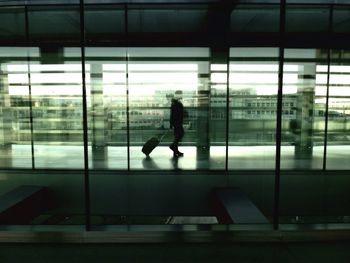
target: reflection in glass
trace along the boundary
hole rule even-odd
[[[284,68],[284,74],[282,112],[282,134],[281,169],[322,169],[323,163],[324,141],[325,118],[326,102],[327,78],[327,67],[325,57],[326,52],[321,50],[309,49],[301,49],[297,50],[291,49],[286,49],[285,53],[286,61]]]
[[[128,28],[130,32],[138,32],[142,33],[149,32],[155,33],[156,32],[202,32],[207,28],[205,28],[208,10],[206,5],[197,5],[193,4],[189,5],[179,5],[167,3],[166,4],[140,5],[129,6],[128,13]]]
[[[231,14],[231,31],[234,32],[278,32],[279,28],[279,5],[246,5],[237,5],[234,9]]]
[[[278,80],[278,50],[273,48],[230,48],[229,83],[229,95],[230,99],[229,106],[229,169],[274,169],[275,163],[275,149],[276,115]]]
[[[31,40],[38,40],[46,42],[46,41],[55,40],[63,41],[64,40],[69,42],[76,41],[76,42],[80,40],[80,23],[79,8],[76,4],[71,6],[36,6],[38,7],[33,6],[28,9],[28,16],[29,36]]]
[[[332,31],[334,32],[349,33],[350,31],[350,7],[348,6],[342,6],[338,7],[334,7],[333,12],[333,18]]]
[[[32,168],[32,162],[31,141],[32,143],[30,116],[29,86],[28,73],[27,52],[27,48],[5,47],[0,47],[0,54],[1,61],[0,68],[0,81],[1,85],[0,92],[0,164],[1,168]],[[32,49],[33,56],[38,56],[38,49]]]
[[[90,69],[90,82],[87,89],[92,91],[88,95],[89,106],[88,111],[89,139],[89,144],[91,147],[91,156],[89,164],[89,168],[100,169],[127,169],[128,165],[127,160],[127,143],[128,139],[127,134],[127,108],[126,97],[127,93],[126,88],[126,61],[125,63],[126,52],[126,48],[86,48],[86,62]]]
[[[286,10],[286,32],[327,32],[329,29],[329,16],[330,8],[327,6],[317,5],[319,6],[305,5],[287,5]]]
[[[9,7],[7,8],[1,8],[0,11],[0,39],[3,43],[9,41],[18,40],[22,40],[22,42],[25,38],[25,19],[24,8],[20,7],[19,8],[13,7]]]
[[[285,169],[318,170],[313,175],[309,172],[294,173],[284,173],[281,177],[280,223],[302,223],[345,222],[348,211],[344,198],[344,194],[347,190],[341,185],[345,184],[347,175],[335,173],[329,176],[322,172],[324,154],[326,154],[326,169],[348,169],[349,153],[347,135],[348,130],[346,126],[347,118],[346,110],[348,106],[346,76],[349,70],[342,58],[348,52],[336,51],[332,52],[332,62],[329,69],[327,63],[328,50],[314,49],[285,49],[285,69],[284,74],[297,74],[297,81],[293,83],[283,83],[283,112],[291,111],[289,115],[283,114],[282,132],[281,167]],[[328,111],[328,125],[326,153],[324,153],[324,144],[326,124],[326,108],[328,88],[329,88]],[[328,73],[330,78],[328,83]]]
[[[85,19],[86,37],[88,41],[98,41],[109,42],[114,39],[118,39],[125,30],[125,14],[123,6],[113,5],[99,5],[85,5]],[[98,23],[95,22],[98,21]]]
[[[73,49],[68,48],[71,57],[68,63],[66,55],[67,49],[63,48],[51,51],[40,49],[40,56],[39,60],[31,59],[30,66],[32,98],[33,123],[34,133],[34,145],[35,167],[46,168],[84,168],[83,147],[82,114],[82,79],[80,55],[80,48]],[[91,82],[87,74],[87,83]],[[89,66],[85,69],[89,72]]]
[[[180,145],[180,150],[186,154],[175,164],[182,169],[195,169],[200,165],[208,168],[208,156],[204,159],[200,159],[197,150],[200,146],[207,147],[206,152],[210,149],[207,141],[201,146],[201,136],[208,137],[208,130],[204,128],[208,126],[208,95],[206,81],[208,73],[207,49],[183,49],[179,48],[169,49],[162,48],[138,49],[129,49],[130,59],[128,64],[129,116],[130,139],[131,169],[145,168],[140,162],[144,157],[140,147],[151,137],[156,136],[163,139],[161,145],[157,147],[151,155],[157,166],[161,169],[174,169],[172,158],[172,152],[168,147],[173,139],[173,131],[169,129],[170,107],[172,98],[176,92],[181,93],[181,99],[187,113],[184,123],[185,135]],[[204,119],[200,119],[198,113],[202,106],[207,108],[203,112]],[[202,135],[198,135],[200,126]],[[203,99],[207,101],[205,105]]]
[[[224,169],[226,166],[226,135],[227,129],[226,119],[227,113],[226,109],[227,105],[227,64],[211,64],[210,67],[210,120],[209,124],[210,132],[210,138],[209,136],[211,142],[210,153],[212,159],[216,161],[213,162],[213,168],[218,169]]]
[[[4,171],[1,174],[1,195],[19,189],[23,186],[46,187],[47,191],[39,195],[32,196],[27,198],[32,207],[16,213],[16,218],[12,218],[5,223],[16,224],[20,220],[21,224],[42,225],[77,224],[81,225],[85,224],[83,192],[83,177],[82,172],[56,173],[52,169],[59,168],[70,169],[83,168],[83,155],[81,95],[81,66],[79,49],[72,50],[71,54],[76,54],[76,60],[66,61],[66,57],[59,56],[55,53],[48,54],[37,48],[28,48],[0,47],[1,62],[0,67],[0,164],[1,168],[49,168],[50,172],[42,172],[38,169],[33,172],[17,171],[8,173]],[[23,191],[15,192],[17,197],[22,196]],[[30,60],[26,59],[29,53]],[[17,218],[24,217],[22,221]],[[43,64],[43,60],[49,64]],[[52,58],[49,62],[48,57]]]
[[[349,169],[350,165],[349,163],[350,143],[349,131],[350,127],[349,123],[350,109],[350,67],[349,63],[350,53],[346,50],[332,50],[329,85],[329,99],[328,122],[327,145],[327,158],[326,167],[331,170],[336,169],[336,170],[343,169]]]

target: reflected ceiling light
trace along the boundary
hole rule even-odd
[[[317,74],[316,77],[316,84],[322,84],[326,85],[327,83],[327,75],[321,74]]]
[[[241,83],[260,84],[277,84],[278,82],[278,74],[276,73],[230,73],[229,79],[230,83]]]
[[[331,65],[330,68],[330,72],[346,73],[350,73],[350,66],[345,66],[335,65]]]
[[[68,83],[75,83],[80,84],[82,81],[82,74],[80,73],[35,73],[31,74],[31,81],[33,84],[46,83],[56,84],[57,83],[61,84]],[[88,76],[87,75],[86,82],[90,82],[90,77]]]
[[[10,84],[9,89],[9,95],[12,96],[28,96],[29,94],[29,86],[25,85],[21,86],[11,86]]]
[[[126,64],[103,64],[102,67],[103,72],[108,71],[121,71],[125,72],[126,70]]]
[[[210,66],[210,70],[213,71],[227,71],[227,64],[211,64]]]
[[[285,73],[286,72],[298,72],[299,70],[299,69],[298,65],[285,64],[283,67]]]
[[[328,66],[326,65],[316,65],[316,72],[328,72]]]
[[[197,71],[198,69],[198,65],[196,64],[186,64],[184,63],[180,64],[176,63],[170,64],[165,63],[151,64],[147,63],[141,64],[134,64],[133,62],[129,62],[127,66],[129,71],[138,71],[142,72],[159,71],[181,72],[186,71]],[[125,64],[104,64],[103,67],[103,71],[121,71],[125,72],[126,70],[126,62],[123,63]]]
[[[8,74],[8,81],[9,85],[14,84],[28,84],[29,79],[28,78],[28,74],[26,73],[22,74],[18,73],[14,74]]]
[[[330,74],[330,79],[329,81],[330,85],[336,85],[334,84],[343,85],[348,85],[350,82],[350,75],[336,74]]]
[[[197,73],[165,73],[155,72],[152,72],[148,73],[130,73],[129,76],[129,83],[135,83],[133,84],[140,83],[190,83],[197,84],[198,82],[198,77]]]
[[[36,86],[36,85],[31,87],[33,97],[34,96],[50,96],[54,95],[63,96],[61,95],[68,96],[75,96],[73,95],[81,96],[82,94],[82,89],[81,85],[54,85],[56,86],[48,85],[44,85]],[[88,90],[87,93],[89,94]]]
[[[126,74],[124,73],[115,72],[113,73],[107,72],[109,73],[103,73],[103,83],[105,84],[122,83],[126,83]]]
[[[22,64],[20,65],[7,65],[7,68],[8,72],[28,72],[28,65]]]
[[[160,64],[162,63],[156,64],[134,64],[130,63],[128,66],[129,71],[148,71],[146,72],[155,71],[170,71],[175,73],[181,71],[179,72],[190,71],[196,71],[197,73],[198,68],[198,64],[184,64],[186,63],[179,64],[175,63],[171,64]]]
[[[211,82],[218,83],[227,83],[227,74],[225,73],[211,73]]]
[[[53,86],[49,85],[44,85],[36,86],[38,85],[34,85],[32,86],[31,87],[31,92],[32,96],[53,96],[51,95],[58,96],[81,96],[82,92],[81,87],[81,85],[57,85]],[[28,96],[29,94],[29,87],[27,86],[17,86],[11,85],[13,86],[9,86],[9,94],[12,96]]]
[[[242,64],[239,63],[235,64],[230,64],[230,73],[234,71],[235,72],[276,72],[277,74],[278,70],[278,64]]]
[[[9,73],[14,72],[27,72],[30,67],[30,72],[48,72],[46,71],[54,72],[58,71],[71,72],[81,72],[82,70],[81,64],[32,64],[31,63],[29,67],[28,66],[27,64],[21,64],[19,65],[14,64],[10,65],[7,65],[7,69]],[[90,65],[86,63],[85,68],[86,71],[90,71]]]
[[[344,96],[346,97],[350,95],[350,86],[343,86],[339,87],[335,86],[330,86],[329,89],[329,95],[332,96]]]
[[[80,64],[34,64],[29,66],[31,71],[40,72],[50,71],[54,72],[56,71],[75,72],[82,72],[82,65]],[[85,65],[85,70],[88,71],[90,71],[90,65],[88,64]]]

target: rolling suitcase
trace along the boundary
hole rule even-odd
[[[147,156],[157,147],[166,134],[167,132],[166,131],[160,138],[156,136],[152,137],[146,141],[142,148],[142,152]]]

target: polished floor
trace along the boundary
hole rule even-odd
[[[126,147],[109,146],[103,149],[95,150],[89,149],[89,166],[93,169],[113,169],[126,170],[130,164],[130,170],[174,170],[172,169],[191,170],[205,169],[214,170],[221,170],[225,169],[226,163],[226,147],[222,146],[212,146],[209,151],[204,151],[194,146],[183,146],[179,149],[184,152],[184,156],[179,158],[174,158],[170,149],[167,146],[163,145],[156,148],[148,158],[141,152],[141,146],[134,146],[130,147],[130,161],[129,165],[127,159],[128,153]],[[83,146],[59,145],[34,145],[34,158],[32,158],[31,145],[12,145],[12,146],[0,149],[0,168],[32,168],[33,159],[35,168],[80,169],[84,168]],[[273,170],[275,167],[275,146],[230,146],[228,149],[228,169],[236,170]],[[323,165],[323,158],[324,146],[314,146],[311,153],[300,156],[296,155],[294,146],[283,146],[281,150],[281,168],[293,170],[296,169],[322,169]],[[327,146],[327,152],[326,167],[330,170],[346,170],[350,168],[350,163],[348,162],[350,155],[350,146],[344,145]]]
[[[46,243],[27,244],[23,243],[0,243],[0,262],[5,263],[12,263],[21,262],[32,263],[63,262],[67,263],[74,262],[78,263],[82,262],[86,263],[99,262],[133,262],[137,263],[148,262],[156,263],[161,262],[174,262],[178,263],[195,262],[211,262],[215,263],[228,262],[251,263],[295,263],[327,263],[331,262],[342,263],[346,263],[350,262],[350,241],[322,242],[293,242],[289,243],[285,242],[281,243],[246,242],[226,243],[217,241],[216,243],[203,244],[193,243],[164,243],[142,244],[138,243],[130,244],[68,244]]]

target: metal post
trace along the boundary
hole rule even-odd
[[[329,48],[328,47],[327,54],[327,82],[326,99],[325,118],[325,125],[324,144],[323,165],[323,171],[325,171],[326,170],[327,154],[328,133],[328,123],[329,115],[328,117],[329,107],[329,91],[330,73],[330,60],[331,53]]]
[[[274,195],[273,226],[275,230],[278,230],[279,222],[279,216],[280,194],[280,172],[281,150],[281,143],[282,121],[282,109],[283,87],[283,73],[284,51],[284,40],[285,24],[286,0],[281,0],[280,5],[280,32],[279,61],[278,89],[277,100],[277,109],[276,132],[276,146],[275,169],[275,176]]]
[[[127,135],[127,170],[130,171],[130,126],[129,121],[130,123],[129,106],[129,66],[128,68],[129,63],[128,44],[128,6],[129,5],[125,4],[124,9],[124,13],[125,33],[126,53],[126,115]]]
[[[226,142],[225,167],[225,171],[227,172],[228,180],[227,180],[229,183],[229,175],[228,171],[229,167],[228,163],[229,159],[228,154],[229,156],[229,117],[230,109],[229,111],[230,103],[230,93],[229,84],[230,64],[230,51],[228,51],[227,54],[227,66],[226,85],[226,138]],[[227,47],[228,49],[230,48],[228,47]]]
[[[323,164],[323,171],[325,171],[327,166],[327,153],[328,133],[328,127],[329,113],[328,115],[329,109],[329,93],[330,73],[331,53],[330,47],[328,47],[327,52],[327,82],[326,99],[325,118],[325,125],[324,144]],[[328,28],[328,34],[330,35],[332,32],[333,18],[334,6],[330,5],[329,23]]]
[[[25,29],[26,39],[27,59],[27,71],[28,83],[29,95],[28,93],[29,99],[29,112],[30,124],[31,144],[31,151],[32,169],[35,169],[35,158],[34,153],[35,155],[34,148],[34,137],[33,118],[32,99],[31,78],[31,69],[30,64],[31,62],[29,48],[29,23],[28,12],[28,8],[29,7],[25,6]]]
[[[87,120],[88,116],[87,111],[86,87],[85,70],[85,28],[84,5],[84,0],[80,0],[80,23],[81,45],[81,52],[82,74],[82,95],[83,117],[83,129],[84,151],[84,175],[85,197],[85,210],[86,222],[85,226],[87,231],[89,231],[91,227],[90,224],[90,218],[91,214],[90,207],[90,193],[89,170],[88,147],[88,129]]]

